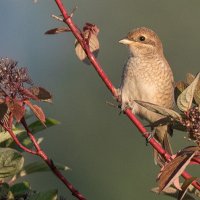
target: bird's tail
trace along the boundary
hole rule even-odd
[[[160,126],[155,128],[155,137],[164,149],[171,155],[173,155],[172,146],[171,148],[170,139],[169,137],[172,135],[172,131],[169,126],[165,125],[166,126]],[[158,154],[158,153],[154,148],[154,160],[155,164],[163,165],[164,161],[165,161],[163,157],[162,159],[162,156]]]

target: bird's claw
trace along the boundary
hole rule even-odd
[[[121,103],[121,98],[122,100],[121,95],[121,89],[119,88],[115,89],[117,88],[113,89],[115,90],[115,97],[119,103],[120,101]]]
[[[143,136],[147,136],[146,139],[146,145],[148,145],[149,141],[153,138],[155,133],[153,132],[147,132],[143,134],[145,135]]]

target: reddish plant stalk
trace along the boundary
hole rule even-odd
[[[45,153],[41,148],[38,143],[36,139],[32,134],[29,129],[26,122],[25,118],[22,118],[21,122],[25,129],[28,135],[35,147],[36,151],[36,155],[40,156],[46,163],[52,171],[64,184],[72,193],[72,195],[76,197],[77,199],[82,200],[86,200],[86,198],[77,190],[74,187],[62,174],[57,168],[54,164],[52,160],[48,158],[48,157]]]
[[[56,3],[59,9],[63,16],[64,20],[63,20],[68,26],[75,37],[77,39],[84,50],[88,58],[95,69],[109,90],[110,90],[114,97],[118,98],[116,90],[112,83],[96,59],[93,54],[90,50],[88,45],[85,40],[82,36],[82,34],[76,26],[72,20],[70,15],[68,13],[62,2],[62,0],[55,0]],[[149,134],[143,125],[136,117],[131,111],[132,110],[128,109],[124,111],[126,112],[125,113],[129,119],[133,122],[140,132],[146,139],[150,136]],[[153,148],[157,150],[159,154],[161,154],[168,161],[169,161],[171,156],[165,151],[157,141],[153,138],[152,137],[149,141],[149,142],[153,147]],[[200,184],[196,181],[195,180],[192,184],[196,189],[200,190]],[[186,179],[192,178],[191,177],[188,173],[184,171],[181,175]]]

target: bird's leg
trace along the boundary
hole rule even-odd
[[[153,127],[151,127],[151,131],[149,132],[147,132],[143,135],[148,135],[146,138],[146,145],[148,145],[149,141],[154,137],[155,133],[153,130]]]
[[[121,89],[119,88],[116,89],[115,87],[115,95],[116,93],[115,97],[118,102],[122,102],[122,98]]]

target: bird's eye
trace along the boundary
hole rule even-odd
[[[139,39],[141,41],[145,41],[146,38],[144,36],[140,36]]]

